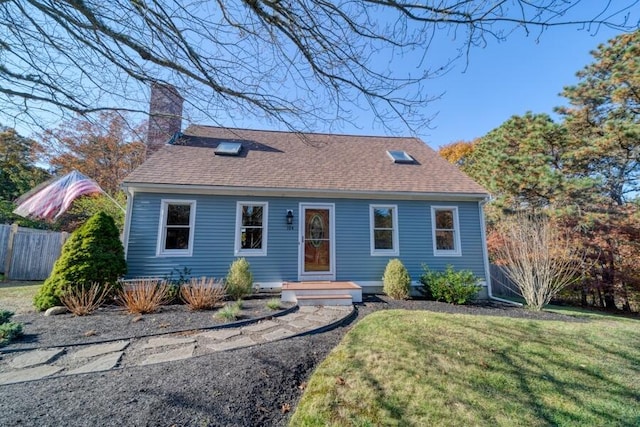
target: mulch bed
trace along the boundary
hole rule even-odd
[[[187,330],[202,329],[229,323],[229,322],[216,316],[217,310],[205,311],[189,311],[185,304],[163,305],[158,312],[144,315],[129,314],[122,306],[106,306],[87,316],[78,317],[69,313],[55,316],[45,316],[41,313],[16,314],[11,321],[22,323],[24,327],[24,336],[19,340],[11,343],[0,350],[17,350],[25,348],[72,345],[161,334]],[[259,295],[242,301],[244,305],[237,320],[245,320],[273,315],[278,312],[267,308],[266,303],[273,295]],[[293,304],[282,304],[282,309],[291,308]]]
[[[106,372],[62,377],[0,387],[0,425],[32,425],[171,426],[284,426],[299,400],[306,382],[315,368],[337,344],[354,323],[371,312],[384,309],[403,309],[549,320],[578,321],[573,317],[545,312],[536,313],[505,304],[491,303],[463,306],[456,306],[424,300],[394,301],[381,296],[371,296],[358,306],[358,315],[351,323],[320,334],[310,335],[163,364],[114,370]],[[100,336],[104,339],[108,331],[119,330],[122,336],[139,327],[141,332],[158,330],[160,322],[186,325],[185,312],[166,310],[154,317],[131,323],[130,315],[106,313],[94,317],[102,322]],[[91,317],[76,319],[60,319],[60,324],[50,324],[49,334],[57,334],[57,340],[78,339],[86,330],[99,327]],[[40,343],[56,341],[44,336],[48,333],[43,330],[37,334]],[[189,325],[197,325],[198,314],[190,313]],[[17,321],[24,321],[24,317],[15,316]],[[38,321],[32,319],[34,328]],[[124,317],[128,323],[121,323]]]

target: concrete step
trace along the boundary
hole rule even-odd
[[[328,294],[324,295],[296,295],[298,306],[348,306],[353,304],[353,300],[351,295],[347,294],[335,295]]]

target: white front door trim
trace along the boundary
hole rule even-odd
[[[315,280],[330,281],[335,281],[336,274],[335,234],[335,203],[311,203],[305,202],[299,204],[299,238],[298,242],[299,246],[298,257],[298,281],[311,281]],[[305,213],[307,208],[312,209],[328,209],[330,226],[329,228],[330,268],[328,272],[305,272],[304,266],[305,264],[305,256],[304,252],[305,248],[304,241],[305,241],[306,217]]]

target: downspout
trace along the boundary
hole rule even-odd
[[[484,210],[484,206],[489,200],[489,198],[486,198],[478,202],[480,211],[481,233],[482,244],[485,272],[486,286],[487,284],[488,299],[517,306],[522,308],[523,304],[505,299],[493,296],[492,293],[491,278],[486,237],[486,230]]]
[[[123,242],[125,261],[127,258],[128,247],[130,228],[131,221],[133,202],[134,196],[134,192],[130,190],[128,186],[124,185],[121,187],[125,190],[127,197],[127,202],[126,207],[124,228],[123,232],[122,241]]]

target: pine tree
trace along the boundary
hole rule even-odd
[[[572,161],[566,165],[572,168],[576,173],[594,180],[605,203],[612,203],[621,206],[640,189],[638,181],[640,171],[640,30],[627,34],[623,34],[598,47],[592,54],[595,60],[578,73],[579,83],[565,88],[562,95],[570,101],[571,106],[558,109],[564,116],[572,151]]]

